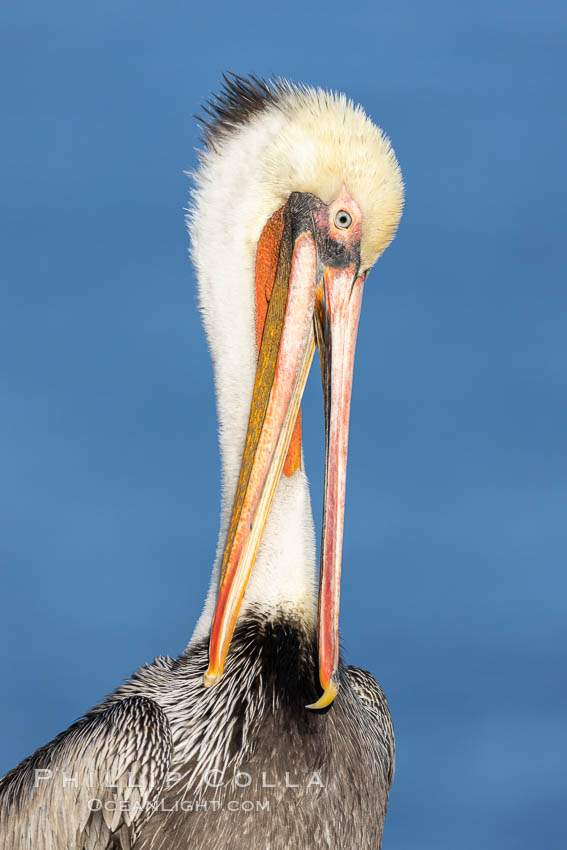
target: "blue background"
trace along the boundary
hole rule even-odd
[[[211,366],[198,318],[183,217],[198,136],[193,114],[226,70],[272,74],[348,91],[393,139],[407,183],[407,206],[398,236],[367,282],[358,347],[353,405],[341,623],[348,661],[370,668],[387,691],[397,731],[398,759],[384,848],[564,848],[567,716],[565,595],[567,374],[565,254],[565,10],[559,2],[320,2],[213,4],[127,2],[62,2],[2,3],[1,272],[0,554],[2,575],[0,642],[3,691],[0,709],[0,773],[59,732],[148,658],[182,651],[201,608],[217,540],[219,469]],[[320,386],[314,369],[304,406],[307,463],[319,523],[323,464]]]

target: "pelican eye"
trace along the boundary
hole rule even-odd
[[[347,229],[351,226],[352,222],[352,218],[350,214],[345,210],[340,209],[336,214],[334,220],[336,227],[343,229]]]

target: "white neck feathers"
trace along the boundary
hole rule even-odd
[[[191,641],[208,635],[218,592],[219,573],[243,452],[257,361],[255,329],[255,261],[256,247],[264,225],[280,204],[260,183],[258,166],[283,120],[279,112],[264,115],[226,141],[221,153],[209,152],[203,156],[202,166],[195,177],[196,187],[189,222],[193,259],[197,272],[200,309],[214,365],[222,472],[221,520],[216,559],[206,602]],[[315,535],[307,480],[303,470],[288,478],[282,476],[273,501],[241,611],[254,607],[268,613],[287,608],[315,621],[317,604]]]

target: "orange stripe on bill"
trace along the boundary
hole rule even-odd
[[[332,702],[338,690],[338,620],[349,417],[354,355],[364,276],[358,274],[361,224],[361,211],[344,188],[338,198],[328,206],[312,195],[294,192],[284,206],[268,222],[258,244],[256,279],[257,331],[259,352],[243,458],[222,563],[219,592],[210,635],[209,666],[204,678],[205,686],[213,685],[222,675],[229,646],[272,501],[287,456],[286,473],[292,474],[300,468],[301,446],[300,403],[312,361],[316,338],[320,353],[325,403],[326,437],[326,470],[318,621],[319,677],[324,695],[309,708],[324,708]]]

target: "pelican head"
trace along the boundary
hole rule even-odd
[[[390,141],[362,110],[342,95],[277,81],[269,85],[255,78],[229,77],[221,94],[206,106],[205,139],[189,221],[199,285],[200,304],[215,367],[224,467],[225,508],[209,633],[209,665],[204,681],[208,687],[221,678],[233,633],[279,484],[302,473],[300,404],[316,345],[319,350],[324,395],[326,444],[324,508],[317,614],[320,683],[324,694],[311,708],[327,707],[337,694],[338,622],[349,417],[356,338],[364,285],[370,269],[394,237],[403,207],[403,181]]]

